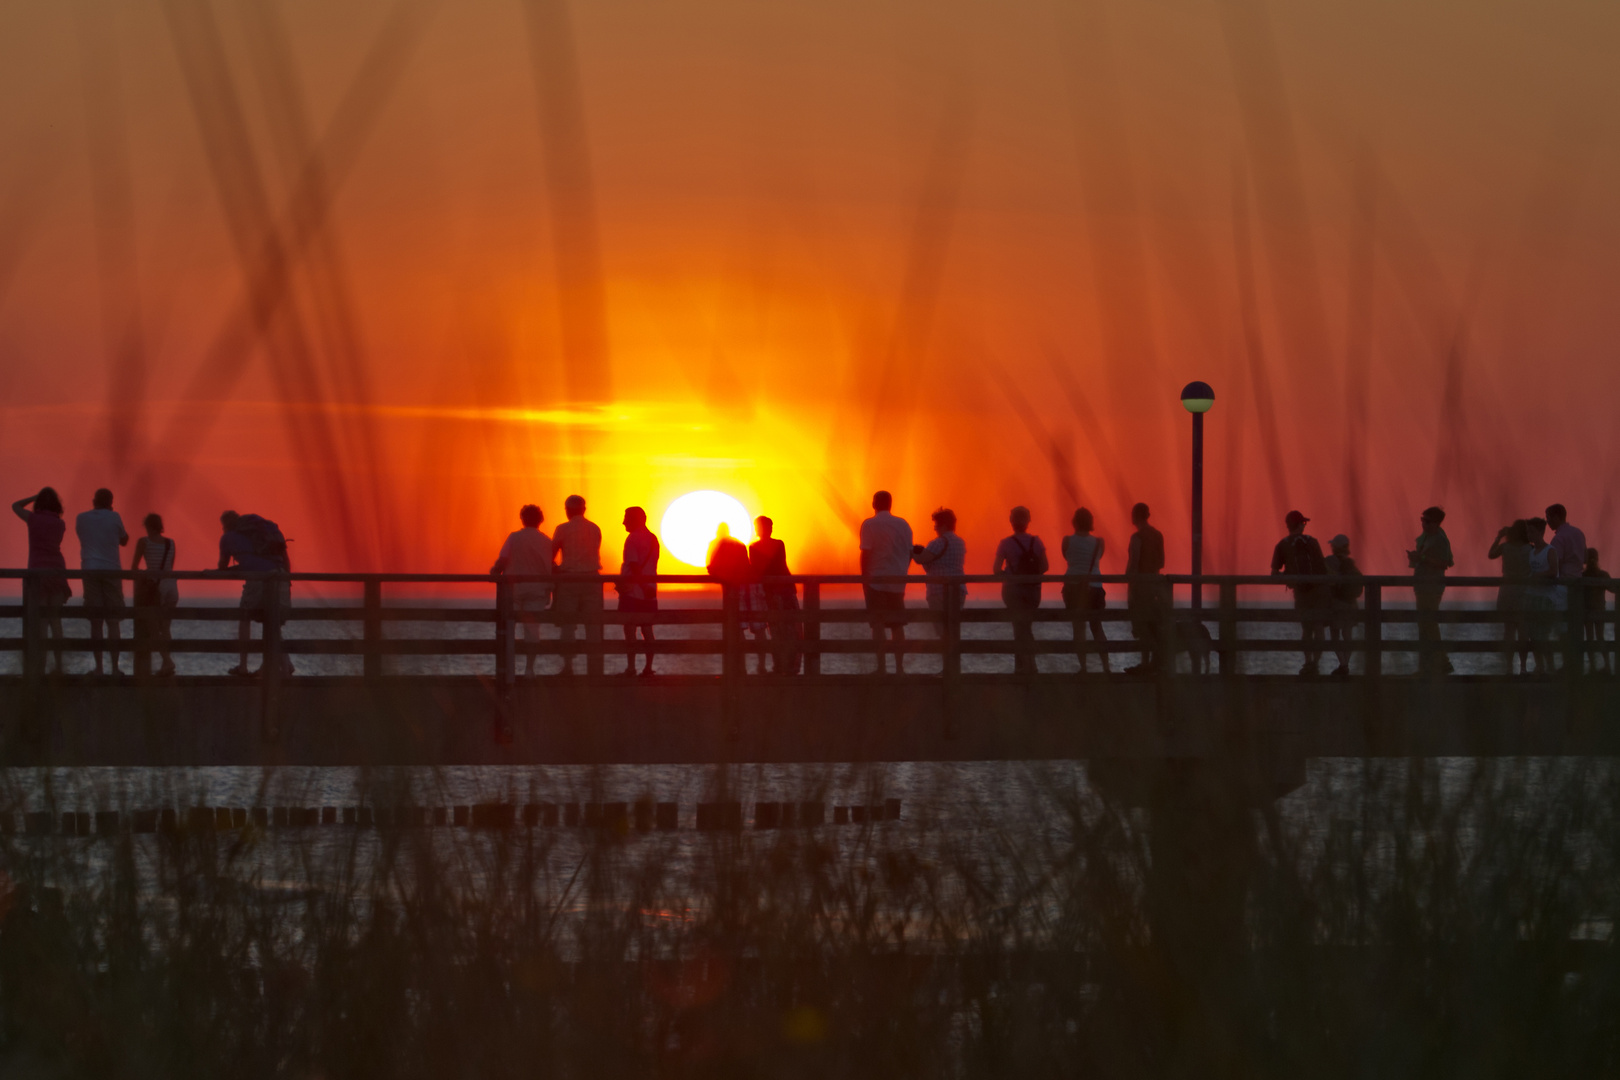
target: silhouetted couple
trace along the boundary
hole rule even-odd
[[[1503,617],[1504,662],[1508,674],[1513,674],[1513,655],[1518,654],[1520,674],[1529,674],[1532,654],[1539,674],[1550,674],[1555,668],[1553,641],[1564,630],[1571,592],[1579,587],[1584,608],[1582,640],[1601,642],[1604,638],[1602,618],[1607,606],[1608,586],[1579,586],[1577,578],[1608,579],[1608,573],[1600,567],[1598,551],[1587,547],[1583,531],[1569,523],[1565,506],[1556,502],[1546,508],[1546,516],[1517,520],[1500,530],[1486,555],[1502,562],[1503,585],[1499,589],[1496,606]],[[1605,656],[1600,650],[1591,657],[1594,670],[1605,667]]]
[[[791,576],[784,542],[774,537],[774,520],[764,515],[754,518],[755,540],[745,547],[742,542],[731,535],[729,526],[722,521],[709,548],[706,566],[709,575],[725,587],[736,606],[741,628],[750,634],[758,646],[769,640],[770,671],[776,674],[797,674],[802,666],[801,627],[786,615],[799,610],[796,587],[791,581],[780,580]],[[755,669],[761,674],[767,673],[766,650],[758,648]]]
[[[603,601],[601,583],[586,579],[600,575],[601,528],[586,517],[587,504],[583,496],[571,495],[564,501],[566,520],[549,536],[539,528],[545,517],[539,505],[527,504],[518,511],[522,527],[507,536],[490,574],[518,578],[512,585],[512,610],[523,640],[531,645],[539,641],[539,614],[549,608],[558,617],[562,651],[562,675],[573,675],[576,651],[570,648],[581,620],[585,623],[587,641],[599,641]],[[655,576],[659,552],[657,541],[645,527],[645,514],[633,506],[625,512],[625,526],[629,535],[625,545],[626,572],[637,578]],[[633,581],[621,595],[621,610],[649,612],[658,610],[655,581]],[[647,672],[651,672],[653,632],[650,622],[625,625],[629,672],[634,674],[634,628],[640,630],[647,647]],[[514,675],[538,676],[538,656],[526,649],[527,664],[518,664]],[[568,575],[572,580],[550,582],[553,574]],[[633,597],[633,606],[625,609],[625,596]]]

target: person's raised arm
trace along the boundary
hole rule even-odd
[[[1504,526],[1496,535],[1487,553],[1487,557],[1492,560],[1501,559],[1504,544],[1510,532],[1510,527]]]
[[[34,502],[37,496],[32,495],[13,502],[12,507],[14,514],[26,522],[31,520],[33,512],[28,509],[29,504]]]

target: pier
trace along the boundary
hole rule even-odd
[[[327,595],[353,592],[354,602],[296,603],[284,632],[273,609],[250,650],[263,667],[255,678],[186,673],[185,657],[237,653],[237,607],[189,603],[171,612],[176,621],[214,625],[223,636],[175,638],[180,676],[103,678],[45,673],[46,641],[29,571],[4,571],[24,584],[22,601],[0,605],[0,620],[15,620],[22,633],[0,638],[0,651],[21,654],[20,674],[0,677],[0,752],[6,765],[431,765],[1089,759],[1145,762],[1244,755],[1281,788],[1297,781],[1308,757],[1370,756],[1610,755],[1620,753],[1620,681],[1595,662],[1613,649],[1614,612],[1581,611],[1581,589],[1572,589],[1570,610],[1552,613],[1557,669],[1532,675],[1412,673],[1426,653],[1500,657],[1502,613],[1464,600],[1433,615],[1450,636],[1437,643],[1414,640],[1410,577],[1367,577],[1364,601],[1353,613],[1278,607],[1287,578],[1209,575],[1197,580],[1214,604],[1192,608],[1189,576],[1164,576],[1159,587],[1182,596],[1157,624],[1161,642],[1177,661],[1145,674],[1078,672],[1065,609],[1050,605],[1030,613],[1034,622],[1064,624],[1063,634],[1017,643],[1002,606],[920,606],[921,588],[903,615],[908,675],[876,674],[866,610],[848,603],[863,579],[852,576],[795,576],[800,611],[740,611],[735,592],[699,577],[661,576],[664,586],[709,585],[708,592],[677,594],[655,615],[657,660],[682,672],[634,678],[622,674],[626,615],[610,608],[580,616],[582,641],[526,641],[514,633],[511,579],[455,575],[291,574],[295,599],[316,584]],[[1290,674],[1303,623],[1337,617],[1352,629],[1349,676]],[[759,674],[749,623],[796,627],[803,668],[792,674]],[[582,674],[518,676],[519,660],[560,655],[566,649],[583,656]],[[994,671],[1021,652],[1046,660],[1033,675]],[[1495,577],[1449,579],[1450,594],[1500,585]],[[1129,637],[1087,647],[1133,658],[1140,645]],[[279,676],[282,655],[304,672],[317,663],[346,671]],[[239,580],[246,575],[176,573],[179,579]],[[1118,602],[1128,579],[1098,576]],[[1113,606],[1102,617],[1120,629],[1131,614]],[[456,589],[445,602],[424,601],[423,589]],[[1584,626],[1595,619],[1606,640],[1583,641]],[[62,610],[69,623],[95,613],[74,605]],[[1323,640],[1324,669],[1331,670],[1336,643]],[[532,618],[554,628],[562,619],[548,610]],[[65,640],[69,652],[88,649],[89,638]],[[977,584],[1001,579],[971,576],[940,581]],[[614,577],[598,578],[610,598]]]

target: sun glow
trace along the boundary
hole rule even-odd
[[[689,566],[700,567],[706,565],[708,549],[716,534],[717,527],[722,521],[728,525],[733,536],[746,543],[752,536],[751,516],[739,500],[722,492],[713,490],[697,490],[680,496],[669,505],[662,517],[659,531],[664,550]]]

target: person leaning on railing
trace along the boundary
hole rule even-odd
[[[911,560],[921,567],[928,578],[965,575],[966,543],[956,532],[957,518],[953,510],[941,506],[930,515],[937,536],[926,545],[913,544],[911,551]],[[956,589],[956,604],[958,611],[965,604],[967,592],[966,584],[946,585],[931,581],[925,586],[926,602],[931,611],[942,615],[946,610],[948,590]]]
[[[580,495],[570,495],[565,501],[566,521],[556,527],[552,539],[557,571],[564,575],[598,575],[601,569],[600,552],[602,537],[600,528],[586,517],[586,500]],[[553,598],[553,612],[559,616],[573,615],[585,621],[588,638],[599,632],[603,600],[601,583],[594,581],[572,581],[556,583]],[[576,653],[569,648],[574,640],[577,621],[559,621],[559,632],[562,645],[562,676],[574,675],[573,660]]]
[[[1159,579],[1166,561],[1163,534],[1149,523],[1150,509],[1146,503],[1136,503],[1130,516],[1136,529],[1129,543],[1126,573],[1131,576],[1127,601],[1134,635],[1141,651],[1141,662],[1127,669],[1127,673],[1153,671],[1167,657],[1167,643],[1163,640],[1166,610],[1170,600]]]
[[[519,513],[521,528],[508,535],[490,571],[491,576],[511,575],[517,577],[549,576],[552,572],[553,541],[540,527],[544,520],[543,511],[537,505],[528,504],[521,507]],[[550,599],[551,584],[545,582],[518,582],[512,588],[512,608],[526,641],[533,643],[539,640],[538,614],[546,609]],[[538,675],[538,656],[529,655],[525,664],[530,675]]]

